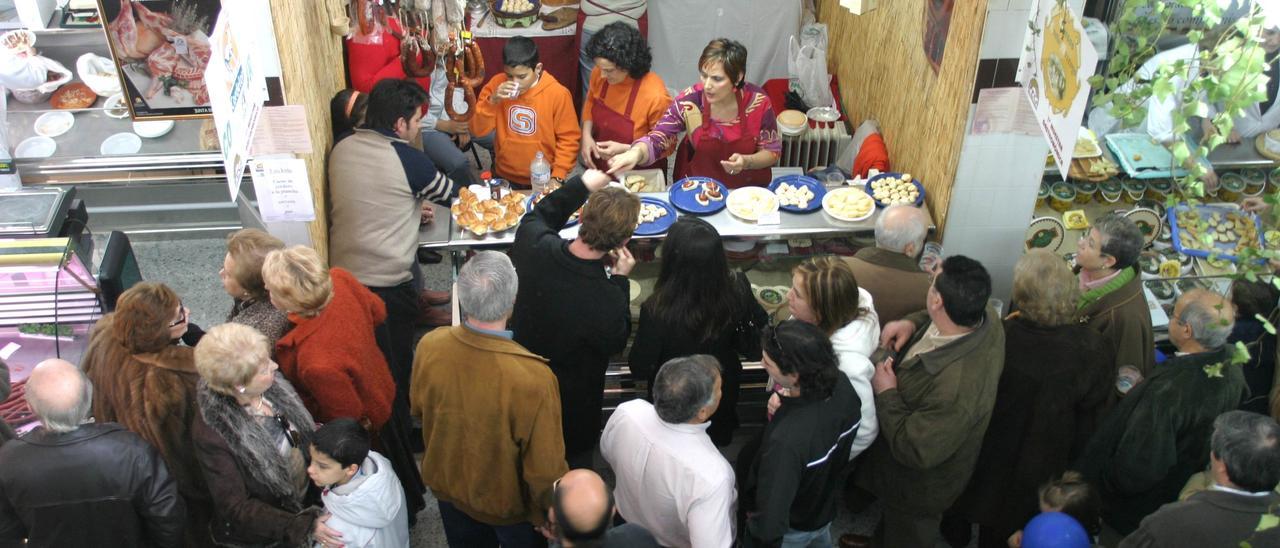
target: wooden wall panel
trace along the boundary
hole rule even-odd
[[[828,53],[829,69],[839,78],[843,103],[854,124],[872,117],[880,122],[894,171],[909,171],[926,185],[927,203],[940,232],[944,226],[971,101],[988,0],[955,0],[941,71],[936,76],[925,56],[923,45],[925,5],[934,0],[882,0],[875,11],[856,17],[834,0],[820,0],[819,21],[828,24],[831,44]]]
[[[300,155],[306,162],[317,218],[308,225],[314,247],[326,262],[328,245],[326,160],[328,151],[332,144],[332,131],[328,105],[332,96],[345,86],[344,61],[342,52],[341,37],[331,33],[329,16],[326,8],[335,3],[312,0],[270,0],[274,27],[281,63],[285,103],[305,106],[313,149],[311,154]]]

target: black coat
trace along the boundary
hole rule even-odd
[[[566,457],[593,450],[599,440],[605,376],[610,357],[622,351],[631,332],[628,277],[606,274],[603,261],[576,258],[569,250],[570,243],[558,235],[571,214],[585,203],[589,193],[579,177],[574,177],[542,200],[521,220],[510,255],[519,277],[519,287],[510,324],[516,342],[547,360],[559,383]]]
[[[1254,318],[1237,318],[1227,344],[1244,342],[1250,354],[1250,360],[1241,366],[1249,391],[1245,399],[1240,405],[1240,409],[1270,416],[1269,398],[1274,382],[1277,336],[1267,332],[1260,321]]]
[[[5,444],[0,450],[0,545],[11,545],[27,537],[29,547],[61,547],[80,546],[113,547],[179,546],[182,542],[185,507],[177,488],[157,450],[137,435],[114,423],[85,424],[75,431],[58,434],[39,427],[24,437]]]
[[[995,404],[974,473],[966,490],[953,506],[953,511],[972,522],[993,528],[997,538],[1005,539],[1039,512],[1037,494],[1039,485],[1064,471],[1083,449],[1096,427],[1096,419],[1114,385],[1112,370],[1114,359],[1102,335],[1082,325],[1046,327],[1021,318],[1005,320],[1005,360],[998,386]]]
[[[768,315],[754,297],[745,276],[738,274],[734,279],[739,298],[738,315],[710,341],[697,340],[696,334],[660,321],[648,306],[642,307],[639,324],[629,357],[629,366],[635,378],[647,380],[652,391],[653,382],[660,367],[670,359],[697,354],[710,354],[718,360],[722,369],[722,399],[716,411],[711,417],[707,433],[717,445],[725,445],[729,443],[738,424],[736,409],[739,395],[739,381],[742,369],[740,354],[744,349],[738,347],[737,328],[743,320],[749,320],[760,328],[768,323]],[[753,336],[759,338],[758,330]]]
[[[1174,357],[1155,368],[1150,376],[1131,390],[1109,414],[1087,447],[1076,468],[1099,489],[1103,504],[1102,515],[1104,521],[1122,535],[1135,531],[1141,520],[1164,504],[1175,501],[1181,488],[1192,474],[1204,470],[1209,460],[1209,443],[1215,417],[1238,407],[1245,390],[1245,382],[1239,366],[1229,364],[1232,346],[1215,351]],[[1219,376],[1212,376],[1205,367],[1223,363]]]

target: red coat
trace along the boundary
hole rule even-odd
[[[276,343],[276,359],[284,376],[293,383],[304,404],[319,424],[348,416],[359,420],[367,418],[376,432],[390,418],[395,385],[384,357],[376,343],[374,331],[386,318],[385,306],[382,300],[357,281],[353,275],[341,268],[332,268],[333,298],[318,316],[310,317],[288,314],[295,327]]]
[[[375,83],[386,78],[407,79],[400,58],[401,41],[397,39],[388,30],[382,29],[379,43],[360,43],[351,39],[346,39],[347,51],[347,65],[352,87],[362,93],[370,93]],[[426,90],[430,91],[430,78],[425,77],[414,79]],[[399,33],[400,26],[394,19],[388,19],[390,25]]]

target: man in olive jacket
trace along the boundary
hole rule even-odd
[[[452,546],[492,545],[495,537],[505,546],[530,546],[541,541],[533,526],[544,525],[553,482],[567,471],[561,427],[561,406],[557,380],[544,360],[515,342],[506,327],[516,295],[519,279],[507,255],[487,250],[471,258],[458,273],[457,296],[464,324],[429,332],[418,345],[410,392],[413,415],[421,419],[424,444],[422,477],[438,500],[446,536]]]
[[[875,247],[863,247],[852,258],[846,259],[854,272],[858,285],[872,294],[874,307],[882,326],[922,309],[931,283],[930,275],[920,269],[916,258],[921,252],[928,231],[929,217],[923,210],[907,204],[898,204],[886,208],[877,218],[875,226]]]
[[[1093,228],[1079,239],[1076,261],[1078,266],[1081,295],[1077,308],[1077,321],[1102,333],[1114,351],[1116,369],[1125,364],[1135,367],[1145,376],[1149,375],[1154,364],[1154,343],[1151,313],[1144,295],[1141,278],[1137,270],[1136,263],[1144,241],[1142,234],[1133,221],[1115,214],[1110,214],[1095,221]]]
[[[991,414],[1004,358],[1004,332],[999,316],[986,305],[991,291],[989,275],[981,264],[964,256],[947,257],[928,292],[926,310],[885,326],[881,341],[901,353],[896,367],[892,358],[878,364],[872,382],[880,430],[857,473],[857,484],[883,499],[885,507],[874,541],[875,546],[933,546],[938,538],[941,515],[963,491],[974,468]]]
[[[1164,504],[1176,501],[1181,488],[1194,473],[1204,470],[1208,462],[1209,444],[1215,418],[1222,413],[1237,408],[1245,392],[1245,381],[1239,366],[1231,364],[1232,347],[1226,344],[1234,323],[1234,306],[1221,296],[1202,289],[1182,294],[1170,319],[1169,337],[1178,350],[1177,355],[1158,367],[1120,401],[1095,434],[1076,466],[1098,489],[1103,503],[1101,511],[1103,522],[1122,535],[1134,532],[1142,519]]]

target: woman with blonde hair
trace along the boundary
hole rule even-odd
[[[1096,427],[1097,419],[1114,385],[1113,358],[1099,333],[1072,320],[1079,293],[1078,282],[1063,259],[1045,250],[1031,250],[1019,260],[1014,271],[1012,299],[1018,311],[1005,318],[1005,359],[997,390],[994,409],[975,470],[967,488],[944,521],[944,531],[968,532],[968,522],[979,524],[979,546],[1005,546],[1006,539],[1040,511],[1037,494],[1039,486],[1063,473],[1083,448]]]
[[[266,337],[255,329],[230,322],[212,328],[195,348],[195,364],[201,378],[197,389],[198,419],[192,429],[192,444],[204,474],[210,485],[217,518],[213,523],[212,536],[221,545],[264,545],[299,546],[313,539],[326,545],[334,540],[332,530],[325,526],[318,510],[308,507],[318,499],[307,477],[303,445],[315,429],[314,422],[290,384],[278,375]]]
[[[160,283],[142,282],[121,293],[114,312],[103,317],[95,325],[80,365],[94,386],[93,414],[97,422],[117,422],[139,435],[158,450],[174,478],[187,507],[187,520],[184,528],[186,545],[212,546],[208,527],[212,512],[209,491],[190,444],[190,431],[196,415],[195,398],[197,376],[191,347],[171,344],[187,332],[189,311],[172,289]]]
[[[257,229],[244,229],[231,233],[227,239],[227,251],[219,275],[224,289],[233,299],[233,305],[226,321],[244,324],[255,328],[267,337],[270,347],[274,348],[275,344],[292,325],[284,313],[271,304],[262,276],[262,266],[267,254],[275,250],[285,248],[284,243],[276,237]]]
[[[396,386],[386,360],[375,340],[375,329],[387,319],[384,302],[343,268],[326,269],[313,249],[301,245],[269,252],[264,261],[262,275],[273,305],[287,314],[294,327],[276,343],[275,352],[282,374],[294,383],[303,402],[314,417],[322,423],[345,417],[356,419],[373,435],[376,449],[391,460],[404,487],[411,516],[426,505],[422,497],[424,490],[408,440],[408,410],[396,397]]]
[[[870,380],[875,371],[869,357],[875,350],[880,338],[879,320],[870,293],[859,287],[851,267],[842,259],[831,256],[812,257],[793,269],[792,288],[787,294],[787,303],[793,318],[816,326],[830,338],[839,361],[839,370],[849,378],[861,402],[861,420],[850,453],[851,460],[872,444],[879,432]]]

